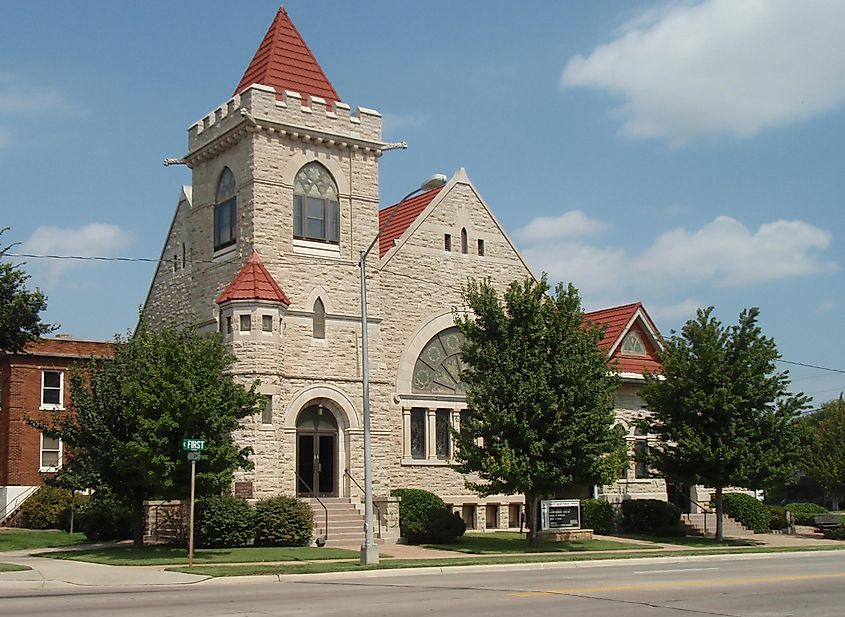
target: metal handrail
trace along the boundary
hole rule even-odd
[[[17,511],[27,499],[37,492],[40,486],[31,486],[6,505],[0,515],[0,524],[5,523],[7,519]]]
[[[302,478],[296,471],[295,473],[296,477],[305,487],[311,495],[313,497],[317,500],[324,510],[324,523],[323,546],[328,538],[328,510],[326,506],[313,489]],[[319,546],[321,546],[318,537],[317,541]]]
[[[697,506],[701,511],[704,516],[704,532],[705,536],[708,533],[707,528],[707,514],[715,514],[715,512],[702,505],[698,502],[687,495],[680,492],[676,494],[681,496],[693,505]],[[687,521],[689,521],[689,515],[692,513],[685,513],[686,518],[687,516]]]
[[[381,527],[381,516],[380,509],[374,500],[373,505],[376,511],[377,518],[378,522],[378,538],[382,538]],[[361,486],[350,473],[348,469],[344,469],[344,473],[355,485],[360,491],[365,492]]]

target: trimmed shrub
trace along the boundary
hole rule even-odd
[[[845,524],[840,524],[840,526],[833,529],[829,529],[824,531],[824,536],[826,539],[841,540],[845,540]]]
[[[820,514],[827,514],[828,510],[822,506],[814,503],[799,502],[787,504],[784,507],[792,513],[795,524],[804,525],[814,525],[813,516]]]
[[[81,508],[84,522],[83,530],[88,539],[95,541],[122,540],[132,538],[132,515],[130,506],[119,498],[104,491],[98,491],[87,504]]]
[[[61,518],[64,511],[69,511],[71,502],[71,494],[69,490],[48,486],[43,486],[25,501],[21,509],[21,526],[30,529],[62,529]]]
[[[780,530],[785,529],[788,527],[785,514],[785,507],[774,505],[768,505],[767,507],[769,515],[769,530]]]
[[[680,519],[681,511],[679,507],[672,503],[653,499],[630,499],[622,502],[621,506],[622,512],[622,527],[625,532],[661,536],[684,536],[684,528]]]
[[[255,507],[255,544],[261,546],[306,546],[310,544],[313,533],[313,512],[308,504],[293,497],[279,496],[259,501]]]
[[[753,496],[745,493],[725,493],[722,497],[722,501],[724,513],[756,533],[765,533],[769,531],[770,527],[770,514],[765,505]]]
[[[608,501],[597,499],[581,499],[582,528],[593,529],[596,534],[608,535],[612,532],[614,514],[613,507]]]
[[[394,489],[391,495],[401,497],[399,512],[400,533],[410,544],[417,544],[427,542],[447,543],[462,535],[466,528],[462,519],[448,509],[442,499],[431,492],[420,489]]]
[[[203,547],[235,547],[244,546],[253,539],[255,530],[255,518],[253,509],[244,499],[228,496],[213,496],[200,499],[196,504],[196,531],[197,545]]]

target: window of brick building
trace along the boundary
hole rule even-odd
[[[251,315],[246,314],[239,316],[240,322],[240,328],[239,328],[241,332],[247,332],[251,331]]]
[[[272,332],[273,326],[273,319],[271,315],[262,315],[262,331],[267,332]]]
[[[62,446],[61,440],[52,438],[42,433],[41,436],[40,461],[40,471],[45,472],[49,472],[56,471],[61,466]]]
[[[337,185],[328,170],[319,163],[311,162],[304,166],[297,174],[294,181],[294,238],[335,244],[339,244],[339,202]]]
[[[46,409],[57,409],[63,407],[63,371],[43,370],[42,375],[41,408]]]
[[[222,249],[235,244],[237,240],[237,206],[235,177],[227,166],[222,172],[218,184],[213,216],[213,247],[215,251]]]
[[[316,339],[326,339],[326,313],[324,304],[319,297],[314,303],[313,312],[312,337]]]

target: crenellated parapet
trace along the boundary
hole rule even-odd
[[[379,157],[385,144],[381,140],[381,113],[359,106],[353,114],[349,105],[337,101],[331,106],[322,98],[310,95],[304,103],[301,94],[286,90],[279,95],[273,87],[254,84],[239,95],[235,96],[189,128],[189,152],[185,158],[189,164],[212,157],[218,152],[243,138],[249,132],[264,132],[324,147],[356,150]]]

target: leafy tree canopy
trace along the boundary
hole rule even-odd
[[[462,422],[459,433],[455,433],[456,453],[462,473],[475,474],[478,480],[466,482],[469,488],[483,495],[525,493],[530,542],[536,533],[536,506],[539,495],[552,493],[566,486],[613,482],[626,462],[625,445],[613,429],[613,396],[619,382],[608,364],[607,352],[598,346],[604,330],[585,324],[579,294],[573,286],[558,285],[551,295],[545,275],[539,282],[531,278],[511,284],[501,300],[489,282],[469,282],[463,297],[470,314],[455,313],[455,321],[465,338],[462,354],[470,417]]]
[[[188,495],[190,466],[181,447],[182,438],[202,438],[207,442],[197,465],[197,491],[199,495],[219,493],[228,487],[235,469],[251,469],[250,448],[238,449],[230,434],[239,426],[238,419],[260,412],[262,399],[253,386],[248,390],[224,373],[235,361],[217,334],[200,336],[189,330],[149,330],[142,327],[133,338],[116,340],[114,358],[110,360],[91,360],[85,366],[74,368],[71,377],[71,403],[66,411],[56,411],[49,423],[31,422],[51,436],[61,438],[71,452],[71,462],[59,473],[68,475],[68,483],[92,482],[95,488],[107,488],[128,500],[133,506],[133,528],[136,546],[143,543],[142,517],[144,500],[154,498],[179,498]]]
[[[26,344],[54,331],[59,326],[43,323],[39,314],[47,308],[47,297],[39,290],[29,291],[26,286],[29,276],[17,266],[3,260],[13,245],[4,247],[0,244],[0,352],[13,353],[22,351]],[[0,236],[9,229],[2,228],[0,232]]]
[[[845,401],[841,398],[824,403],[821,407],[820,411],[813,415],[821,418],[816,425],[814,430],[811,434],[808,472],[816,482],[828,492],[832,499],[834,510],[838,510],[840,502],[845,498]]]
[[[713,316],[712,307],[698,310],[696,319],[688,321],[679,334],[674,332],[659,355],[663,376],[649,375],[642,395],[650,412],[647,429],[659,439],[654,454],[657,467],[671,480],[716,487],[717,533],[721,539],[722,489],[729,486],[756,488],[773,479],[794,477],[804,450],[797,416],[809,400],[802,394],[794,395],[788,392],[788,372],[776,372],[775,362],[779,357],[774,340],[764,336],[758,322],[758,308],[743,310],[736,325],[725,327]]]

